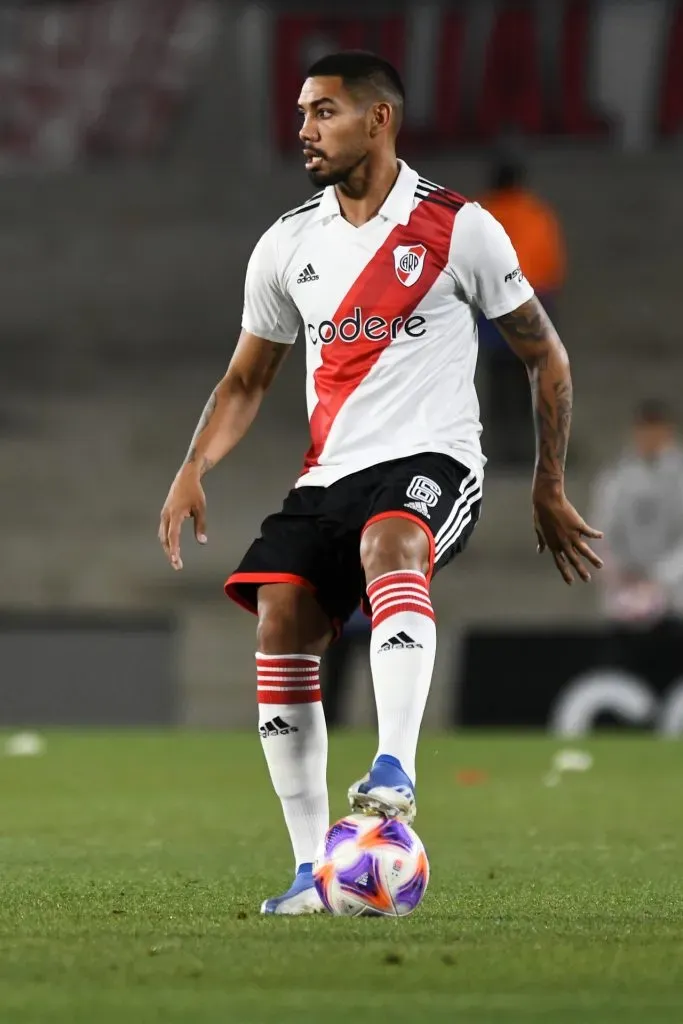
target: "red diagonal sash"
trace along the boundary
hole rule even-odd
[[[342,301],[332,319],[338,329],[341,322],[352,315],[356,307],[360,307],[364,321],[375,314],[390,322],[399,316],[405,322],[429,291],[448,262],[453,224],[458,209],[422,202],[412,214],[408,225],[398,225],[364,268]],[[337,337],[335,341],[322,347],[322,362],[314,373],[314,386],[318,400],[310,420],[311,446],[305,458],[304,473],[317,464],[335,420],[345,403],[366,377],[392,340],[390,334],[383,340],[370,340],[362,330],[359,338],[350,344]],[[415,285],[407,287],[398,279],[394,261],[394,249],[400,245],[421,244],[428,248],[422,273]]]

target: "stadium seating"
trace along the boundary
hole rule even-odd
[[[83,158],[99,159],[113,155],[126,158],[155,155],[164,150],[172,122],[184,110],[198,65],[202,65],[212,40],[216,21],[216,6],[205,0],[154,0],[144,3],[97,3],[0,6],[0,89],[4,101],[0,128],[0,167],[67,167]]]

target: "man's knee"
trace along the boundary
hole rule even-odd
[[[427,575],[430,567],[430,544],[425,530],[412,520],[397,516],[384,519],[370,525],[364,532],[361,539],[361,559],[367,583],[383,574],[404,569],[418,570]]]
[[[258,589],[258,604],[257,648],[261,653],[274,654],[300,653],[322,656],[332,638],[331,624],[312,593],[305,588],[294,584],[278,583],[263,585]]]

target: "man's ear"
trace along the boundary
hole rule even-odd
[[[371,108],[370,134],[373,138],[382,131],[386,130],[391,122],[392,108],[390,104],[384,101],[376,104]]]

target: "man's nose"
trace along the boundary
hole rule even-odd
[[[302,142],[311,142],[316,140],[319,136],[315,126],[315,120],[310,117],[306,117],[304,120],[299,133],[299,137]]]

